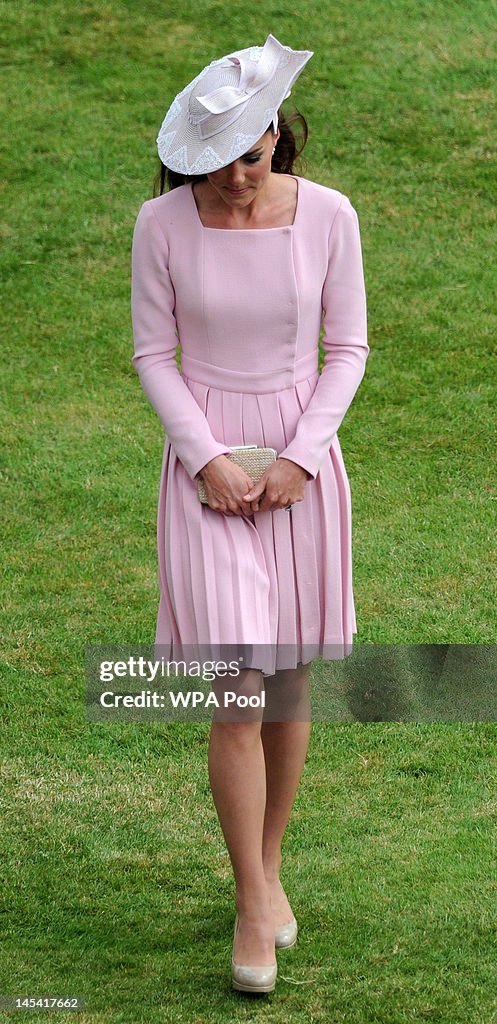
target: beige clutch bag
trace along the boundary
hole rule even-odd
[[[232,454],[228,457],[233,461],[243,468],[254,481],[256,484],[260,479],[264,472],[277,458],[277,452],[274,448],[268,447],[259,447],[255,445],[246,445],[242,446],[229,446]],[[202,503],[208,503],[203,481],[200,477],[198,481],[198,494],[199,498]]]

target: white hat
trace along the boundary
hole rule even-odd
[[[157,146],[160,159],[170,169],[185,176],[200,175],[218,170],[237,159],[259,140],[271,123],[276,131],[278,110],[282,102],[290,95],[291,87],[312,55],[313,51],[296,51],[283,45],[270,33],[263,47],[252,47],[235,52],[211,63],[176,96],[164,119],[157,138]]]

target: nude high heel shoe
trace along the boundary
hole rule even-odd
[[[293,917],[290,923],[275,928],[275,947],[280,949],[293,947],[296,944],[298,928],[296,919]]]
[[[236,964],[234,960],[234,948],[236,935],[238,924],[238,913],[235,919],[232,962],[232,987],[236,990],[245,992],[262,993],[270,992],[274,990],[277,976],[277,964],[260,966],[252,966]]]

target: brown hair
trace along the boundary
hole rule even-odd
[[[294,163],[304,149],[308,136],[308,127],[305,117],[297,111],[287,116],[280,110],[278,114],[278,124],[280,135],[272,161],[271,168],[274,173],[292,174]],[[188,176],[177,173],[166,167],[159,158],[160,166],[153,184],[153,197],[164,194],[166,182],[168,191],[187,183],[206,179],[207,175]],[[298,141],[292,127],[297,124],[300,126],[301,137]],[[265,130],[272,131],[272,124]],[[160,191],[156,193],[156,187],[160,187]]]

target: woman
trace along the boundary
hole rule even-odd
[[[351,652],[356,625],[352,589],[350,489],[336,432],[362,378],[368,352],[365,296],[358,217],[346,195],[292,174],[295,140],[279,108],[312,53],[285,48],[270,34],[264,46],[239,51],[210,64],[175,99],[164,120],[157,141],[162,165],[168,172],[170,191],[143,203],[135,225],[132,262],[133,365],[166,430],[158,515],[160,601],[155,641],[170,658],[185,657],[204,645],[247,645],[252,654],[240,669],[237,694],[267,697],[266,707],[237,715],[219,711],[211,725],[208,778],[234,870],[237,908],[232,965],[232,986],[243,991],[273,991],[277,972],[275,948],[288,948],[296,942],[297,923],[280,880],[281,843],[304,764],[310,735],[308,682],[313,657],[342,658]],[[251,445],[275,447],[278,456],[257,482],[229,458],[231,446]],[[318,342],[324,312],[325,365],[318,374]],[[199,501],[198,477],[203,479],[208,504]],[[178,337],[181,343],[182,372],[175,365]],[[219,694],[227,681],[220,677],[213,689]]]

